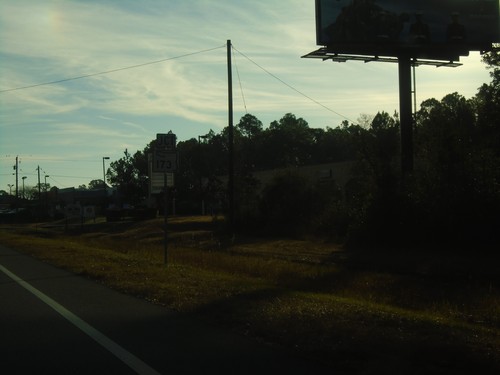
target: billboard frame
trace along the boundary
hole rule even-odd
[[[436,3],[429,0],[410,1],[402,2],[397,0],[328,0],[315,0],[316,24],[316,44],[332,54],[398,57],[402,54],[414,58],[433,60],[458,61],[461,56],[467,56],[470,51],[479,51],[483,53],[492,50],[492,44],[500,41],[500,7],[497,0],[481,0],[482,5],[478,5],[476,1],[468,0],[456,0],[444,2],[438,8]],[[453,25],[461,34],[455,39],[451,39],[449,32]],[[421,38],[423,33],[427,39],[415,39],[416,28]],[[463,13],[477,8],[479,9],[473,14]],[[497,30],[492,29],[495,24]]]
[[[366,63],[373,62],[398,63],[399,59],[398,57],[379,55],[342,54],[330,51],[328,48],[321,48],[300,57],[305,58],[319,59],[323,61],[329,60],[340,63],[350,61],[358,61]],[[456,62],[452,59],[434,60],[411,58],[411,62],[412,66],[419,66],[424,65],[424,66],[447,67],[458,67],[463,65],[462,63]]]
[[[495,49],[494,45],[500,41],[500,6],[497,0],[481,0],[483,4],[491,5],[496,11],[496,18],[484,12],[484,8],[471,15],[485,15],[486,19],[493,19],[492,24],[497,23],[497,31],[486,30],[495,36],[489,40],[469,42],[461,29],[459,43],[449,39],[449,23],[447,27],[445,42],[437,43],[428,38],[424,41],[415,39],[402,41],[400,23],[396,27],[396,31],[387,29],[387,25],[409,20],[401,18],[397,21],[394,17],[407,16],[403,13],[388,12],[378,4],[392,5],[393,9],[403,10],[407,4],[417,5],[417,0],[408,1],[404,3],[398,0],[337,0],[337,2],[350,1],[349,5],[341,9],[342,15],[340,22],[338,12],[336,18],[330,18],[331,24],[322,23],[322,14],[321,4],[328,1],[331,9],[335,8],[333,0],[320,0],[315,0],[316,22],[316,44],[322,47],[301,57],[345,62],[350,60],[368,62],[389,62],[398,63],[399,87],[401,153],[401,169],[403,180],[413,173],[413,127],[412,96],[412,68],[421,65],[428,65],[452,67],[460,66],[460,56],[467,56],[470,51],[477,50],[484,53]],[[329,38],[338,37],[338,42],[327,43],[322,37],[326,26],[332,32]],[[379,36],[384,34],[369,32],[381,25],[386,28],[387,34],[383,43]],[[448,3],[443,2],[445,11],[451,15],[453,24],[456,20],[454,13]],[[420,36],[412,32],[412,27],[422,18],[414,11],[414,24],[410,25],[409,34]],[[474,21],[480,30],[477,35],[481,36],[485,28],[480,19]],[[430,1],[419,0],[418,4],[432,10]],[[462,6],[469,1],[472,6],[472,0],[454,0]],[[336,33],[345,26],[351,33]],[[442,20],[446,13],[440,8]],[[427,38],[428,29],[422,32]],[[356,18],[350,18],[354,14]],[[389,22],[387,17],[391,17]],[[361,38],[356,39],[361,34]]]

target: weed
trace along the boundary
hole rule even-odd
[[[305,355],[351,373],[384,372],[406,372],[417,369],[421,372],[455,373],[459,370],[473,368],[486,371],[497,367],[500,360],[500,297],[498,293],[498,279],[491,273],[474,272],[458,259],[452,259],[456,266],[446,269],[433,260],[432,267],[423,267],[430,259],[421,259],[415,254],[402,257],[360,259],[356,257],[347,262],[332,262],[332,256],[341,250],[336,246],[308,241],[237,239],[234,245],[227,247],[216,247],[216,235],[210,231],[210,222],[206,220],[193,221],[183,218],[174,223],[168,250],[168,266],[163,265],[163,234],[159,220],[123,225],[101,223],[72,232],[21,227],[14,231],[0,230],[2,243],[88,277],[96,278],[112,287],[176,310],[228,325],[237,331],[286,346]],[[439,350],[444,354],[440,357],[435,355]],[[394,364],[392,371],[387,364]]]

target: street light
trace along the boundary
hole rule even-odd
[[[106,188],[106,184],[105,167],[105,160],[109,160],[111,158],[109,157],[104,157],[102,158],[103,160],[103,178],[104,188]]]
[[[22,179],[23,185],[22,196],[23,194],[23,199],[25,199],[25,180],[27,177],[28,176],[23,176]]]
[[[9,195],[12,195],[12,191],[11,191],[13,186],[15,185],[12,184],[8,184],[9,188]]]
[[[47,190],[47,183],[46,181],[47,177],[51,177],[49,175],[45,175],[44,178],[44,185],[45,183],[44,188],[46,192]]]

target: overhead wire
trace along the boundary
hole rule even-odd
[[[244,106],[245,110],[245,113],[248,114],[245,97],[243,91],[241,80],[238,67],[236,61],[235,55],[234,52],[234,48],[232,44],[231,44],[233,59],[237,74],[239,85],[241,93]]]
[[[118,68],[99,72],[93,73],[51,81],[6,89],[0,89],[0,93],[10,92],[56,84],[108,74],[155,64],[208,52],[218,49],[225,48],[225,45],[188,53],[181,55],[147,62]],[[231,46],[234,55],[234,50],[242,56],[270,76],[283,84],[289,88],[312,102],[333,113],[354,123],[351,119],[327,106],[301,91],[296,88],[262,66],[232,45]],[[239,70],[235,60],[235,65],[239,83],[246,114],[247,112],[246,100],[243,91]]]
[[[292,90],[311,101],[316,104],[329,111],[353,123],[355,123],[351,119],[344,115],[332,109],[318,101],[289,84],[282,79],[265,68],[243,53],[234,47],[232,48],[249,61],[255,65],[273,78],[280,82]]]
[[[0,93],[16,91],[49,85],[57,84],[65,82],[88,78],[96,76],[108,74],[126,70],[133,69],[155,64],[208,52],[218,49],[225,48],[226,45],[224,45],[171,57],[147,62],[118,68],[99,72],[93,73],[72,77],[46,82],[6,89],[0,89]],[[327,106],[301,91],[296,88],[262,66],[232,45],[233,57],[235,51],[270,76],[297,93],[310,101],[335,114],[353,123],[355,123],[351,119]],[[246,100],[243,91],[238,67],[235,62],[240,89],[246,114],[247,112]]]
[[[65,82],[87,78],[102,75],[113,73],[125,70],[138,68],[141,67],[160,63],[171,60],[178,59],[194,55],[209,52],[221,48],[225,47],[225,45],[215,47],[199,51],[188,53],[181,55],[163,59],[152,61],[134,65],[93,73],[67,78],[46,82],[30,85],[18,87],[7,89],[0,89],[0,93],[22,90],[27,89],[43,86],[57,84]]]

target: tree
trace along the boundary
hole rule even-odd
[[[272,167],[278,167],[297,166],[307,164],[311,159],[311,150],[314,139],[307,122],[301,118],[296,118],[296,116],[290,113],[286,113],[279,121],[273,121],[270,126],[264,138],[265,152]]]
[[[462,172],[471,149],[475,126],[475,116],[472,103],[457,93],[447,94],[440,102],[435,100],[427,101],[422,111],[417,116],[417,129],[416,140],[417,146],[416,150],[417,156],[421,161],[426,162],[426,168],[436,171],[436,178],[444,178],[452,185],[465,182],[459,176]]]
[[[420,226],[435,237],[445,237],[447,242],[465,243],[481,233],[487,233],[495,221],[493,212],[497,210],[500,196],[495,191],[495,173],[498,177],[498,152],[499,144],[497,120],[493,115],[499,108],[489,90],[491,86],[484,84],[474,99],[468,100],[457,93],[448,94],[440,101],[430,99],[424,102],[416,116],[417,126],[415,135],[416,165],[416,178],[413,198],[423,219]]]
[[[490,73],[493,79],[493,84],[498,85],[500,82],[500,46],[498,43],[493,50],[489,52],[482,55],[483,62],[487,65],[488,69],[492,70]]]
[[[274,178],[272,182],[264,188],[261,201],[261,220],[266,230],[270,233],[277,233],[289,235],[296,235],[305,230],[311,224],[311,219],[320,213],[322,205],[322,201],[307,179],[293,172],[287,172]]]
[[[242,136],[250,139],[254,139],[262,133],[263,129],[263,124],[258,118],[253,115],[249,114],[245,114],[240,120],[238,124],[236,125],[236,129],[240,132]]]
[[[388,113],[383,111],[378,113],[373,117],[368,129],[358,126],[352,126],[344,129],[351,135],[348,141],[354,145],[358,151],[358,160],[367,165],[360,167],[365,178],[374,182],[373,191],[376,192],[391,194],[398,187],[399,169],[399,152],[400,148],[399,133],[399,120],[396,112],[392,118]]]
[[[106,187],[106,186],[103,180],[101,179],[94,179],[96,180],[91,180],[88,185],[88,189],[91,190],[102,189]]]
[[[39,190],[38,186],[26,186],[25,189],[25,198],[29,200],[36,200],[40,199]],[[40,190],[43,192],[43,189]]]
[[[111,162],[107,172],[107,177],[110,183],[117,188],[120,195],[124,203],[138,204],[147,194],[147,154],[144,152],[138,151],[132,156],[127,149],[124,152],[124,157],[118,160]],[[151,143],[144,149],[147,150],[151,147]]]
[[[237,174],[245,176],[257,169],[262,169],[263,163],[265,162],[262,158],[263,139],[265,132],[261,121],[256,117],[250,114],[246,114],[240,119],[239,123],[235,126],[234,143],[235,169]]]
[[[371,125],[374,116],[364,113],[363,112],[357,120],[358,125],[365,129],[368,129]]]

